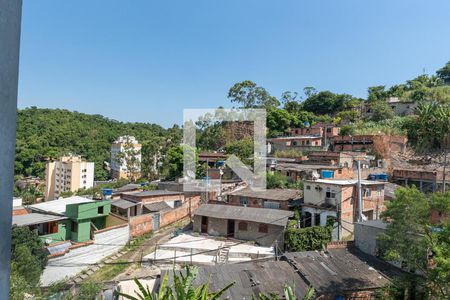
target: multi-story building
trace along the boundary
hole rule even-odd
[[[358,180],[340,180],[319,179],[315,180],[309,180],[304,182],[304,202],[302,205],[303,222],[302,227],[317,226],[315,225],[325,226],[330,218],[339,219],[339,229],[335,231],[335,237],[340,239],[353,235],[353,224],[358,221],[359,217],[358,198]],[[361,197],[363,218],[369,220],[378,220],[381,212],[385,209],[384,204],[384,182],[375,181],[361,180]]]
[[[62,192],[75,192],[81,189],[87,189],[93,187],[94,183],[94,163],[83,161],[80,156],[62,156],[59,160],[46,163],[46,175],[45,200],[52,200],[59,197]]]
[[[134,136],[121,136],[115,141],[113,143],[111,147],[111,164],[112,176],[117,179],[121,178],[136,179],[141,176],[141,145]]]

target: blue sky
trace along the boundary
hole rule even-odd
[[[430,74],[450,60],[450,27],[449,22],[450,0],[382,0],[372,1],[350,0],[271,1],[259,0],[171,0],[161,1],[139,0],[84,0],[70,1],[48,0],[24,0],[23,9],[19,90],[19,107],[32,106],[69,109],[92,114],[98,113],[107,117],[123,121],[137,121],[157,123],[166,127],[182,121],[183,108],[210,108],[231,106],[226,96],[229,88],[236,82],[249,79],[264,87],[273,95],[280,96],[283,91],[300,91],[306,86],[365,97],[368,86],[399,84],[425,71]]]

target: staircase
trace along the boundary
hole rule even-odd
[[[228,257],[230,249],[230,244],[232,244],[233,243],[228,243],[226,242],[222,244],[217,254],[217,260],[216,260],[218,264],[224,264],[228,262]]]

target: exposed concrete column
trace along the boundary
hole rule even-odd
[[[21,13],[22,0],[0,0],[0,43],[1,47],[0,54],[0,144],[0,234],[0,299],[9,299],[9,288],[11,233],[12,209],[15,142],[15,138],[17,107],[18,74],[19,60],[19,56]]]

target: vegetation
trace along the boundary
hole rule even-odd
[[[309,227],[305,228],[297,228],[294,224],[290,224],[285,234],[285,241],[287,248],[291,251],[301,251],[322,250],[331,240],[331,235],[333,228],[331,225],[326,227],[318,226]]]
[[[396,190],[395,199],[388,204],[387,209],[382,215],[383,219],[390,222],[385,233],[379,236],[380,247],[385,259],[393,261],[399,261],[409,269],[410,273],[407,277],[400,279],[401,284],[396,286],[405,287],[411,293],[420,292],[424,294],[419,297],[430,299],[447,299],[450,295],[450,288],[448,284],[450,280],[450,223],[448,219],[443,219],[437,224],[432,223],[430,217],[431,211],[435,210],[440,216],[448,216],[450,205],[450,193],[443,194],[439,193],[428,195],[424,194],[414,187],[410,188],[401,188]],[[391,299],[397,299],[400,292],[404,297],[405,289],[390,289],[387,293]],[[416,274],[421,274],[421,279],[416,279]]]
[[[291,179],[284,175],[278,172],[273,172],[275,173],[267,173],[266,181],[266,185],[268,189],[282,189],[287,188],[303,190],[303,185],[302,181],[292,181]]]
[[[130,295],[122,293],[116,293],[127,299],[134,300],[157,300],[213,300],[220,299],[221,295],[232,286],[235,284],[231,283],[219,291],[215,292],[209,291],[209,283],[204,283],[197,287],[194,287],[194,281],[197,275],[198,269],[194,267],[185,266],[184,272],[178,272],[174,271],[173,278],[174,283],[172,287],[167,284],[169,278],[167,272],[163,279],[158,293],[153,293],[146,287],[141,284],[138,279],[134,280],[140,291],[135,291],[135,295]]]
[[[146,123],[125,123],[111,120],[99,115],[90,115],[58,109],[39,109],[34,107],[18,110],[15,173],[19,175],[44,177],[45,162],[49,159],[55,159],[64,154],[71,153],[81,155],[86,159],[95,163],[95,180],[105,180],[110,177],[104,163],[110,161],[110,155],[111,143],[118,137],[124,135],[131,135],[136,137],[142,145],[142,170],[146,176],[153,176],[151,169],[154,157],[159,151],[165,153],[171,146],[180,144],[181,138],[181,130],[177,125],[169,129],[165,129],[158,125]]]
[[[291,300],[297,300],[297,298],[291,286],[290,286],[286,284],[283,288],[284,292],[284,297],[279,295],[275,293],[270,293],[272,294],[267,295],[260,293],[258,298],[261,300],[278,300],[282,299]],[[308,300],[313,299],[315,290],[311,287],[310,287],[307,292],[305,296],[301,299],[304,300]],[[252,299],[256,299],[254,296]]]
[[[31,231],[28,227],[21,227],[13,226],[12,231],[11,254],[11,270],[10,279],[11,283],[10,296],[11,299],[23,299],[25,293],[29,293],[35,290],[38,286],[41,275],[47,262],[47,254],[44,249],[42,241],[39,238],[36,232]]]

